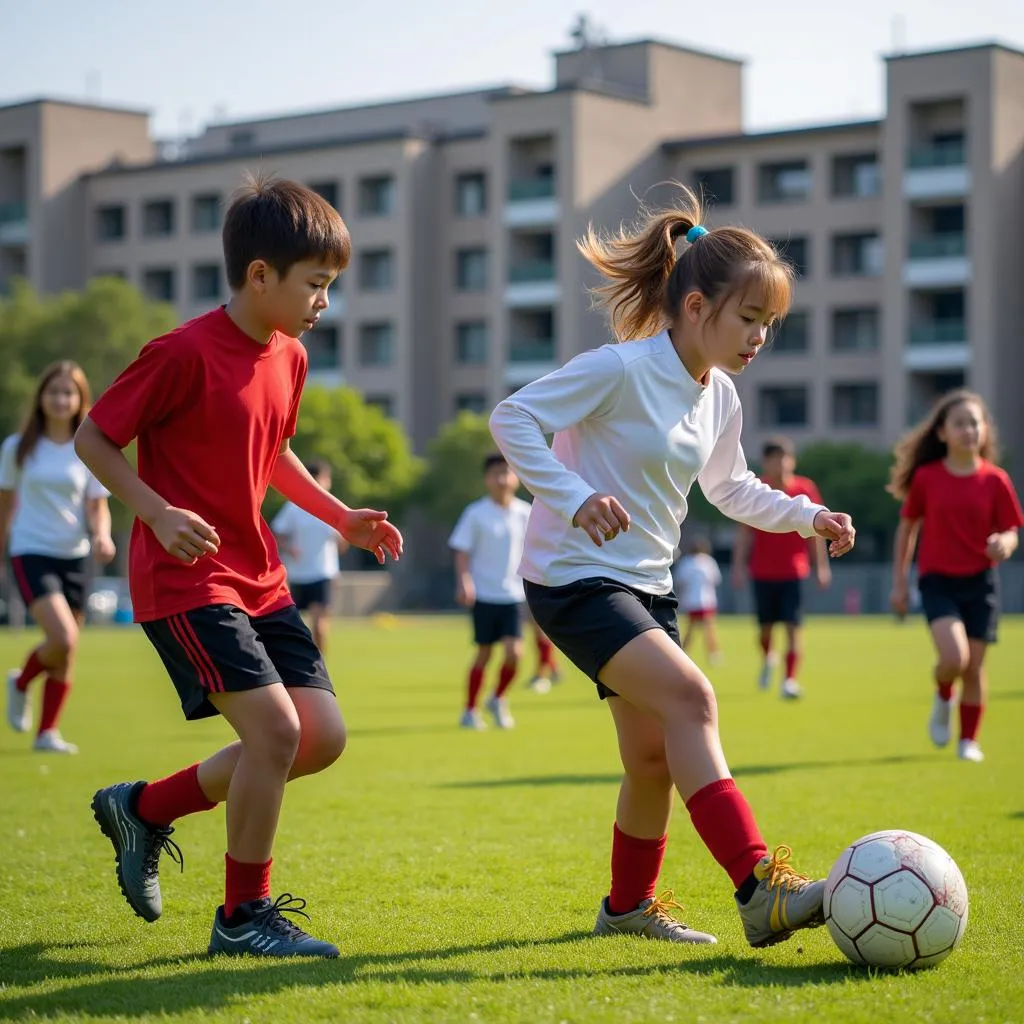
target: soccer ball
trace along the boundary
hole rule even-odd
[[[851,844],[840,856],[826,879],[823,907],[827,927],[838,948],[855,964],[889,968],[922,968],[940,963],[960,942],[968,920],[968,893],[962,874],[951,857],[938,845],[922,835],[900,829],[870,833]]]

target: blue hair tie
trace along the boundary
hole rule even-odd
[[[700,225],[695,225],[689,229],[685,237],[687,242],[691,244],[695,243],[701,237],[708,234],[708,229]]]

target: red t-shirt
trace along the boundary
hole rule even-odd
[[[266,346],[247,336],[220,307],[149,343],[99,399],[88,414],[103,433],[121,449],[138,438],[138,476],[171,505],[194,512],[216,529],[222,543],[218,551],[188,566],[166,552],[150,529],[137,518],[133,525],[129,559],[129,580],[136,622],[151,621],[210,604],[231,604],[256,617],[291,604],[284,571],[273,536],[260,511],[283,441],[294,434],[299,403],[307,368],[305,349],[298,340],[276,332]]]
[[[806,578],[810,571],[810,556],[809,545],[815,541],[802,537],[798,532],[774,533],[754,529],[748,567],[750,578],[756,581],[786,581]],[[821,504],[820,494],[816,486],[810,479],[795,475],[786,487],[780,489],[793,498],[804,494],[814,503]]]
[[[914,473],[900,516],[909,520],[923,520],[917,552],[918,571],[921,576],[933,573],[951,576],[970,576],[984,572],[994,564],[985,553],[987,539],[992,533],[1003,532],[1024,525],[1024,516],[1012,483],[1003,469],[983,460],[977,471],[967,476],[955,475],[948,470],[941,459],[921,466]]]

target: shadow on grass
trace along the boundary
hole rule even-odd
[[[897,755],[858,759],[847,759],[831,761],[809,761],[773,764],[740,765],[732,768],[733,777],[772,775],[792,771],[891,765],[906,763],[935,761],[940,758],[941,754],[921,754],[917,755]],[[602,773],[598,774],[566,774],[531,776],[497,779],[475,780],[441,783],[437,788],[476,789],[583,785],[598,784],[618,784],[622,778],[622,773]]]
[[[751,956],[745,959],[724,952],[671,964],[594,967],[525,966],[510,971],[505,959],[493,969],[446,966],[444,961],[476,954],[549,951],[557,958],[557,947],[589,939],[590,932],[574,932],[544,940],[501,939],[486,943],[382,954],[356,954],[333,960],[233,960],[194,956],[155,958],[126,967],[92,961],[62,962],[52,958],[62,950],[110,949],[118,943],[34,943],[8,949],[0,955],[0,975],[7,985],[0,1006],[0,1021],[76,1013],[87,1018],[117,1014],[120,1018],[135,1019],[192,1011],[216,1012],[246,998],[270,996],[287,991],[292,1000],[300,987],[334,986],[342,995],[347,984],[380,985],[383,991],[394,985],[451,985],[453,998],[458,998],[458,986],[479,982],[503,983],[520,980],[562,980],[610,977],[664,977],[678,974],[715,976],[718,985],[746,987],[846,984],[854,969],[841,963],[800,966],[767,964]],[[45,981],[77,982],[56,992],[34,993],[30,986]],[[182,971],[150,976],[149,970],[183,967]],[[626,937],[611,942],[631,941]]]

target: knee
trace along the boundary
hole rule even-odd
[[[347,732],[344,724],[341,720],[326,727],[318,727],[314,737],[304,733],[293,771],[293,776],[314,774],[324,770],[336,762],[344,751],[347,744]]]
[[[711,683],[701,675],[699,678],[686,678],[684,685],[673,689],[664,716],[667,721],[684,721],[688,724],[711,725],[717,723],[717,699]]]
[[[291,767],[298,753],[301,737],[301,730],[298,717],[281,715],[268,724],[259,736],[258,751],[259,755],[275,767],[287,772]]]
[[[669,789],[673,785],[664,748],[656,748],[652,747],[623,758],[625,774],[632,784],[648,789]]]
[[[51,644],[57,657],[63,660],[69,659],[75,652],[78,642],[78,629],[72,625],[59,630],[51,639]]]
[[[940,653],[936,670],[938,674],[946,678],[955,678],[968,672],[969,658],[960,652],[946,651]]]

